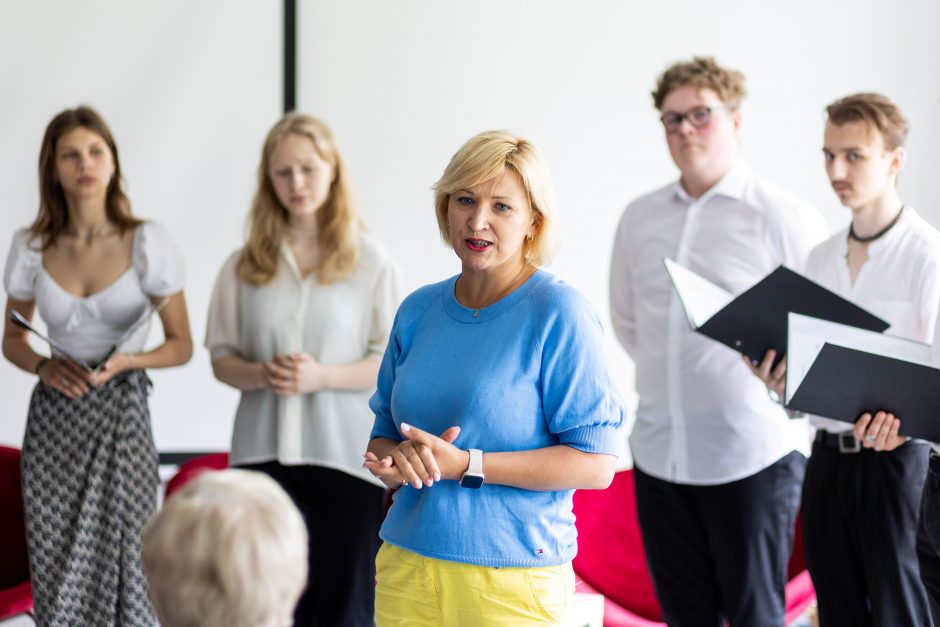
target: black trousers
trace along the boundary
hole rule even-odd
[[[850,627],[881,626],[915,627],[931,625],[926,592],[921,582],[916,550],[917,522],[929,448],[926,443],[910,442],[889,453],[863,449],[856,453],[841,453],[823,432],[818,432],[807,468],[802,500],[803,528],[807,563],[817,594],[820,627]]]
[[[651,477],[638,468],[634,470],[638,513],[644,545],[655,589],[667,624],[673,627],[719,627],[727,620],[730,627],[780,627],[784,625],[786,572],[791,550],[801,484],[806,462],[802,455],[794,451],[752,476],[725,484],[705,486],[678,484]]]
[[[929,466],[922,496],[917,539],[917,551],[921,580],[927,591],[934,625],[940,625],[940,456],[930,453]]]
[[[375,558],[381,542],[378,535],[383,516],[384,489],[337,470],[311,465],[288,466],[275,462],[241,466],[263,472],[275,479],[291,497],[304,516],[309,536],[309,570],[307,587],[301,597],[294,614],[294,625],[298,627],[370,627],[374,626]]]

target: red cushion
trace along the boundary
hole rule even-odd
[[[28,580],[13,587],[0,590],[0,620],[4,620],[32,611],[33,607],[33,601],[31,591],[31,584]]]
[[[576,574],[593,588],[622,607],[644,619],[658,621],[662,618],[648,570],[638,523],[632,469],[616,473],[611,486],[605,490],[578,490],[574,497],[574,509],[579,537],[578,553],[573,564]]]
[[[29,571],[22,494],[19,449],[0,446],[0,565],[0,590],[29,581]]]
[[[610,487],[602,491],[576,491],[574,499],[574,509],[577,519],[579,549],[573,565],[577,576],[581,581],[577,590],[587,592],[597,591],[605,596],[605,627],[650,627],[662,625],[662,616],[648,571],[638,522],[632,469],[617,473]],[[789,564],[789,581],[786,587],[786,621],[792,621],[804,612],[816,597],[808,572],[806,572],[800,519],[798,515],[793,550]]]
[[[228,453],[214,453],[191,459],[181,464],[176,474],[167,483],[164,494],[164,498],[169,498],[171,494],[182,487],[187,483],[203,472],[210,470],[222,470],[228,467],[229,457]]]

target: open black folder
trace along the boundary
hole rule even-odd
[[[791,315],[789,323],[788,360],[785,403],[788,408],[854,424],[862,413],[883,410],[893,413],[901,420],[900,434],[940,443],[940,370],[934,366],[931,347],[914,341],[865,331],[803,316]]]
[[[673,260],[664,257],[663,262],[681,302],[692,329],[745,355],[755,362],[762,360],[768,349],[776,349],[779,361],[785,351],[787,344],[787,314],[793,312],[878,332],[885,330],[891,325],[871,313],[807,278],[782,265],[740,295],[735,296]]]

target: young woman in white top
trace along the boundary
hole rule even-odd
[[[931,625],[928,600],[919,575],[916,550],[918,509],[928,461],[928,443],[898,437],[898,419],[883,413],[869,426],[870,414],[861,417],[854,434],[850,424],[812,416],[817,432],[806,474],[801,502],[807,562],[817,593],[820,625]],[[853,216],[849,226],[812,250],[806,265],[807,276],[887,320],[891,325],[886,333],[924,342],[932,341],[940,303],[940,234],[902,201],[895,183],[906,158],[904,145],[909,125],[895,103],[878,94],[854,94],[829,104],[823,151],[832,188]],[[786,362],[771,370],[774,355],[770,351],[756,372],[782,398]]]
[[[231,464],[260,470],[273,476],[294,499],[307,521],[310,540],[310,580],[295,613],[296,625],[373,625],[375,561],[385,486],[360,465],[373,420],[368,402],[400,297],[397,267],[379,242],[364,232],[352,204],[345,167],[332,134],[323,122],[301,113],[290,113],[270,130],[263,148],[256,196],[252,206],[248,241],[226,261],[217,280],[210,306],[206,340],[217,379],[242,391],[235,420]]]
[[[99,114],[86,106],[59,113],[47,127],[39,158],[40,210],[33,225],[15,233],[3,277],[8,296],[2,352],[13,364],[40,377],[31,399],[22,453],[24,500],[32,583],[38,625],[151,625],[154,621],[139,561],[141,529],[156,507],[157,455],[152,438],[147,401],[150,384],[144,369],[181,365],[191,357],[192,346],[183,291],[184,270],[180,253],[162,226],[133,217],[124,191],[117,150],[112,134]],[[165,341],[153,350],[143,352],[149,323],[142,326],[95,372],[55,352],[49,358],[34,352],[25,331],[9,322],[12,310],[31,320],[37,310],[48,326],[48,335],[79,360],[92,362],[107,354],[116,341],[156,302],[167,300],[160,313]]]

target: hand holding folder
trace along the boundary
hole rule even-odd
[[[932,348],[919,342],[872,332],[796,314],[789,314],[788,359],[785,404],[788,408],[854,424],[862,414],[883,410],[892,413],[901,420],[900,434],[935,442],[940,441],[940,370],[933,365]]]
[[[132,335],[150,320],[151,316],[162,310],[169,303],[169,298],[164,298],[154,303],[150,303],[144,312],[109,348],[105,353],[98,358],[89,360],[74,355],[69,348],[39,332],[29,321],[16,310],[11,310],[10,319],[12,323],[32,333],[49,344],[53,354],[64,357],[74,362],[92,374],[98,374],[108,361]]]
[[[782,265],[741,294],[736,296],[670,259],[664,257],[663,261],[692,329],[745,355],[755,364],[759,363],[769,349],[775,350],[778,362],[787,349],[787,314],[793,312],[879,332],[890,327],[887,322],[807,278]]]

